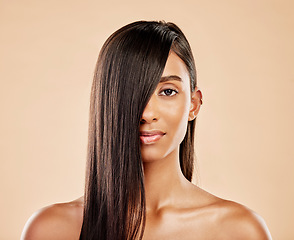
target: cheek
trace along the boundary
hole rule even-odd
[[[186,134],[188,122],[188,111],[183,111],[183,108],[181,114],[178,114],[177,117],[177,123],[176,121],[177,127],[173,128],[175,129],[175,133],[174,140],[176,144],[180,144],[183,140]]]
[[[166,117],[165,121],[170,132],[170,134],[174,134],[174,141],[177,142],[182,141],[186,133],[186,132],[188,121],[189,112],[190,104],[188,104],[186,97],[181,98],[183,99],[178,99],[177,103],[169,103],[169,107],[165,107],[166,114],[164,114]]]

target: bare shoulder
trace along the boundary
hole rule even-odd
[[[256,240],[270,240],[272,239],[269,232],[264,220],[256,213],[248,208],[238,203],[222,199],[216,203],[215,208],[217,213],[216,217],[215,226],[219,236],[221,236],[220,239],[238,239],[243,240],[247,239]]]
[[[211,194],[200,188],[197,187],[193,189],[194,194],[192,198],[198,203],[194,209],[195,216],[193,222],[193,228],[198,230],[192,234],[195,234],[199,238],[211,239],[216,240],[216,239],[237,240],[270,240],[272,239],[264,220],[256,213],[245,206],[235,202],[222,199]]]
[[[20,240],[32,240],[61,239],[66,240],[79,239],[79,236],[81,228],[83,215],[83,200],[84,199],[80,198],[71,202],[54,204],[47,207],[43,208],[36,212],[30,217],[25,226]]]

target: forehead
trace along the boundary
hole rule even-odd
[[[177,76],[181,78],[184,84],[189,84],[189,75],[185,64],[179,56],[178,58],[178,55],[172,51],[171,52],[168,58],[163,72],[162,77],[171,76]]]

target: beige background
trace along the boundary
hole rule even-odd
[[[0,208],[0,240],[19,239],[23,226],[31,214],[38,209],[49,204],[72,200],[83,194],[85,159],[86,155],[89,94],[96,59],[101,45],[112,32],[131,21],[144,19],[173,21],[181,27],[191,44],[195,55],[200,86],[204,96],[204,104],[198,118],[197,131],[197,151],[200,185],[207,190],[221,197],[237,201],[255,210],[266,220],[274,239],[289,240],[294,238],[294,190],[293,186],[294,154],[293,140],[294,132],[294,93],[294,27],[293,0],[220,0],[161,1],[157,0],[141,1],[111,1],[21,0],[0,0],[0,29],[1,33],[0,58],[0,78],[1,82],[0,95],[1,120],[0,129],[0,157],[1,161],[0,180],[1,197]]]

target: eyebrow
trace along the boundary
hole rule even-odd
[[[174,75],[168,75],[170,76],[165,76],[161,77],[160,82],[160,83],[168,81],[173,81],[174,80],[182,82],[183,81],[182,78],[178,77],[180,76]]]

